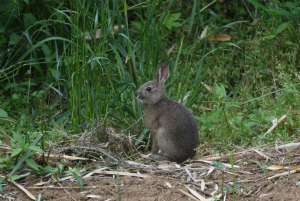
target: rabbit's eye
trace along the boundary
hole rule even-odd
[[[152,88],[149,86],[145,89],[148,91],[151,91]]]

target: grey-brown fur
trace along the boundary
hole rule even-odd
[[[195,150],[199,144],[198,131],[195,119],[189,110],[181,104],[168,99],[165,90],[164,83],[169,75],[169,68],[167,63],[163,63],[157,70],[153,80],[147,82],[139,88],[135,94],[138,100],[145,104],[145,123],[153,138],[152,152],[149,157],[155,160],[168,160],[180,163],[186,160],[186,159],[194,157],[196,152]],[[157,155],[159,150],[161,150],[161,155]],[[150,91],[148,90],[147,87],[151,87]]]

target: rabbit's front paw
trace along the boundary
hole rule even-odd
[[[150,154],[149,157],[150,158],[156,161],[167,161],[169,160],[165,157],[157,154]]]

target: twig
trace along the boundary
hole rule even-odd
[[[182,190],[178,190],[178,191],[187,196],[193,200],[197,201],[199,200],[195,198],[195,197],[188,193]]]
[[[110,158],[114,160],[115,161],[119,161],[113,157],[109,154],[103,150],[99,148],[84,147],[82,146],[73,146],[64,148],[65,149],[75,148],[84,149],[97,151]]]
[[[284,176],[298,172],[296,170],[292,170],[287,172],[286,172],[274,175],[275,176],[268,177],[269,181],[271,179],[277,178],[283,176]]]

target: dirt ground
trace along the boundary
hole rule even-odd
[[[232,168],[229,156],[210,156],[199,158],[184,164],[179,164],[168,162],[156,162],[138,157],[140,160],[130,161],[128,160],[112,166],[100,169],[100,170],[89,175],[83,174],[83,189],[80,190],[78,182],[73,177],[55,184],[51,177],[24,179],[24,181],[19,183],[37,198],[40,193],[45,201],[84,200],[121,200],[126,201],[139,200],[144,201],[183,200],[244,200],[253,201],[255,200],[270,201],[300,200],[300,175],[296,167],[300,167],[299,143],[288,150],[286,147],[263,147],[247,150],[232,154],[232,158],[235,166],[236,167]],[[31,200],[27,195],[14,185],[3,185],[4,194],[0,195],[0,200]],[[215,165],[210,161],[219,161],[226,167],[220,168]],[[271,170],[266,168],[275,165],[284,167],[277,167],[277,170]],[[48,183],[36,185],[41,180]],[[232,188],[232,185],[235,180],[236,188]],[[286,173],[286,175],[280,176],[281,173]],[[227,190],[221,191],[224,186]],[[290,170],[293,168],[297,170]]]

